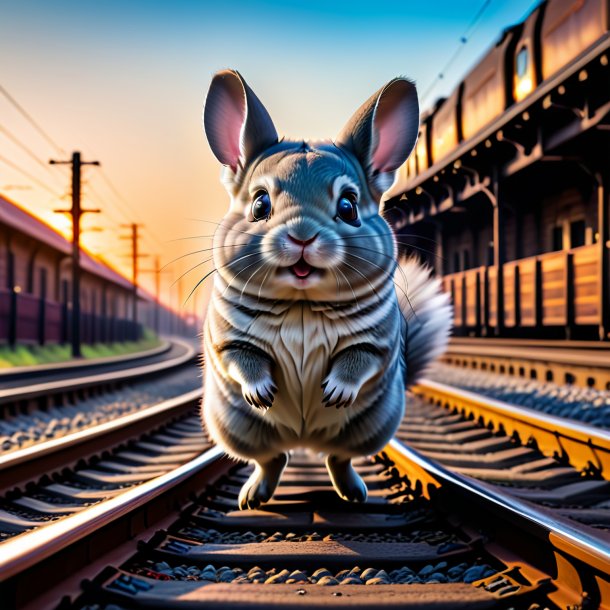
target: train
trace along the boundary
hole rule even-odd
[[[522,22],[505,29],[490,50],[469,70],[452,92],[422,113],[419,136],[413,154],[399,170],[396,181],[384,197],[384,211],[408,244],[432,265],[453,297],[456,335],[610,339],[609,209],[610,171],[609,119],[610,105],[610,0],[547,0],[539,3]]]
[[[595,43],[610,30],[610,0],[548,0],[538,5],[523,22],[506,29],[490,51],[472,68],[449,96],[438,101],[433,109],[422,116],[418,141],[414,153],[401,169],[401,181],[405,184],[441,160],[461,143],[476,134],[479,130],[504,113],[510,106],[527,98],[540,83],[556,74],[583,51]]]

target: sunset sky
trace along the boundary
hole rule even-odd
[[[167,263],[178,256],[210,246],[209,237],[226,210],[228,199],[219,182],[220,169],[201,130],[201,108],[213,73],[228,66],[239,70],[269,110],[280,135],[305,138],[333,137],[355,110],[373,91],[398,74],[415,79],[421,95],[435,85],[421,105],[429,107],[438,96],[448,93],[507,26],[519,20],[537,3],[530,0],[449,0],[364,2],[340,1],[210,3],[181,0],[171,2],[108,0],[101,2],[0,0],[0,85],[32,116],[62,151],[57,150],[30,125],[4,95],[0,95],[0,192],[55,226],[69,232],[69,221],[51,211],[69,203],[69,169],[46,166],[50,158],[68,158],[74,149],[82,152],[85,160],[100,160],[102,167],[85,169],[84,205],[102,208],[103,214],[86,216],[83,227],[102,226],[103,233],[84,232],[84,245],[124,272],[129,274],[128,243],[119,239],[121,223],[144,222],[142,249]],[[163,300],[170,299],[169,284],[191,267],[208,258],[205,251],[175,262],[164,276]],[[204,263],[185,276],[182,287],[184,298],[211,265]],[[469,40],[442,80],[435,78],[460,45],[460,37],[469,32]],[[143,286],[153,289],[152,273],[142,277]],[[468,31],[474,17],[485,6],[479,22]],[[203,288],[195,305],[202,308],[206,292]],[[151,268],[153,259],[144,259],[141,267]],[[177,305],[177,287],[173,288],[173,303]]]

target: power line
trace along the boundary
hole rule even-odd
[[[0,84],[0,91],[5,97],[26,119],[47,142],[58,152],[63,155],[66,154],[65,150],[56,143],[51,137],[24,107]],[[115,197],[123,203],[131,212],[136,218],[140,217],[131,204],[118,190],[111,181],[104,171],[100,172],[102,178]],[[49,169],[32,151],[4,128],[1,128],[3,132],[40,164]],[[51,191],[50,187],[46,186],[42,182],[16,166],[7,160],[1,159],[7,164],[16,169],[47,190]],[[163,242],[148,228],[147,233],[159,245],[163,245]],[[126,219],[128,217],[123,213]]]
[[[471,36],[478,25],[483,15],[493,0],[485,0],[460,38],[459,45],[448,61],[423,94],[421,98],[422,105],[426,99],[434,89],[438,82],[443,79],[445,75],[454,62],[459,56],[468,42]]]
[[[0,132],[2,133],[10,140],[28,154],[31,158],[48,172],[56,178],[56,177],[46,163],[45,163],[28,147],[16,136],[2,125],[0,123]]]
[[[120,206],[110,204],[108,200],[101,196],[100,194],[88,180],[85,184],[86,190],[90,193],[85,195],[85,197],[104,207],[106,214],[114,224],[118,226],[122,225],[124,221],[131,223],[132,219],[124,211]],[[156,249],[153,243],[148,239],[146,235],[141,235],[148,243],[152,250]],[[141,229],[145,231],[145,227],[142,224]],[[116,211],[121,218],[115,214]]]
[[[17,165],[13,162],[0,155],[0,160],[7,165],[25,176],[53,195],[54,197],[61,198],[61,196],[51,187],[28,172]]]
[[[108,187],[112,192],[116,198],[122,202],[130,211],[135,218],[140,218],[140,214],[136,212],[135,208],[132,205],[118,190],[114,185],[106,173],[103,170],[100,174],[101,179],[105,182]],[[150,237],[160,245],[163,245],[163,243],[151,230],[147,228],[146,230]]]
[[[35,120],[9,93],[1,84],[0,86],[0,91],[6,98],[26,119],[51,146],[58,152],[63,155],[65,152],[48,134]]]
[[[117,211],[123,218],[123,220],[131,221],[131,219],[117,206],[110,206],[105,198],[102,197],[89,181],[85,181],[86,190],[89,194],[85,195],[89,198],[96,201],[98,204],[102,205],[107,208],[110,207],[113,211],[110,215],[116,223],[116,224],[120,225],[123,221],[114,215],[114,211]],[[109,210],[104,210],[107,212]]]

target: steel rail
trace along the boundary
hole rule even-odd
[[[596,531],[592,534],[580,528],[572,522],[542,508],[538,507],[505,492],[502,489],[451,471],[408,447],[398,440],[392,440],[385,449],[387,455],[409,474],[424,481],[427,486],[448,488],[458,493],[476,497],[479,501],[496,512],[500,511],[512,521],[519,523],[527,530],[546,540],[556,548],[607,574],[610,573],[610,540]]]
[[[496,431],[502,430],[509,436],[515,435],[525,444],[533,440],[538,449],[544,454],[570,464],[580,470],[595,470],[606,479],[610,479],[610,432],[593,426],[540,412],[521,406],[516,406],[479,394],[430,380],[424,379],[412,388],[413,393],[434,403],[456,409],[493,426]]]
[[[0,404],[17,400],[25,400],[63,391],[81,389],[105,383],[120,381],[135,377],[139,377],[179,366],[193,359],[196,354],[195,348],[185,342],[179,342],[187,349],[185,354],[171,359],[152,364],[134,367],[119,371],[114,371],[94,374],[77,378],[73,378],[35,384],[29,384],[25,386],[0,390]]]
[[[0,456],[0,473],[23,463],[46,458],[50,455],[78,445],[82,445],[100,437],[107,435],[115,431],[130,427],[137,423],[168,412],[187,403],[193,403],[200,399],[203,391],[199,388],[178,396],[164,401],[130,414],[116,418],[98,425],[92,426],[66,436],[35,444],[28,447],[10,452]]]
[[[148,503],[153,499],[170,490],[220,459],[225,454],[219,447],[214,446],[192,460],[165,474],[136,486],[114,497],[81,511],[4,542],[0,554],[0,582],[4,581],[47,558],[98,529]]]

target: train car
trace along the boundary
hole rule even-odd
[[[431,122],[432,120],[433,112],[428,111],[421,114],[420,127],[418,139],[413,156],[415,157],[416,173],[419,174],[427,170],[432,164],[429,151],[430,151]]]
[[[527,97],[538,85],[542,80],[540,31],[547,2],[543,2],[524,21],[521,34],[516,44],[512,64],[512,96],[515,102],[519,102]]]
[[[429,141],[430,145],[428,152],[430,164],[433,165],[441,160],[455,148],[456,148],[461,140],[460,102],[462,90],[460,86],[446,99],[441,102],[436,108],[430,122],[431,128],[431,132]]]
[[[502,114],[513,102],[512,88],[509,76],[512,72],[512,59],[517,41],[521,31],[521,24],[506,30],[495,45],[467,75],[462,82],[461,109],[460,118],[462,139],[468,139],[485,126]]]
[[[425,168],[441,161],[464,140],[468,139],[499,116],[514,103],[523,100],[544,80],[550,77],[593,44],[610,29],[610,0],[549,0],[538,5],[523,22],[505,30],[496,44],[469,72],[448,98],[442,100],[426,115],[415,154],[407,162],[408,166],[401,170],[400,181],[404,186]]]
[[[541,72],[543,80],[551,77],[591,46],[602,36],[610,30],[610,0],[549,0],[545,11],[540,35],[541,57]]]

